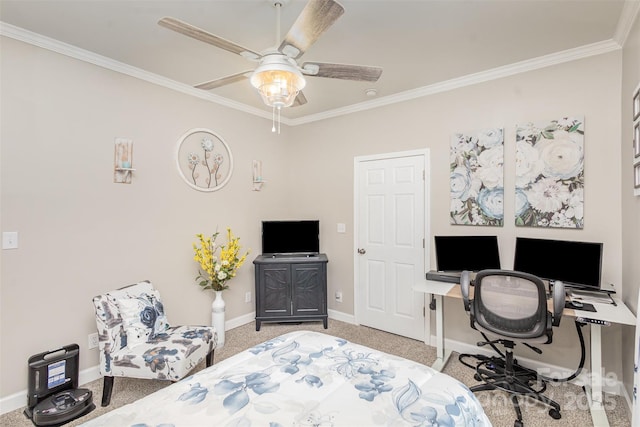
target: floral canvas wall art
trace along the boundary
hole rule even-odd
[[[515,223],[519,226],[569,228],[583,229],[584,223],[584,117],[566,117],[560,119],[537,123],[527,123],[516,126],[516,154]]]
[[[470,132],[458,133],[452,135],[450,149],[450,193],[451,197],[450,212],[450,221],[453,224],[487,226],[502,226],[504,221],[503,158],[504,147],[503,142],[503,129],[495,128]]]

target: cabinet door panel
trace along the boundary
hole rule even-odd
[[[282,315],[284,316],[292,314],[291,301],[291,286],[290,288],[291,275],[289,265],[283,266],[272,266],[264,267],[263,276],[264,280],[262,292],[262,298],[261,315]]]
[[[326,293],[325,286],[324,270],[323,265],[315,264],[301,264],[292,266],[293,302],[293,309],[295,314],[317,314],[324,313],[325,309],[325,297]]]

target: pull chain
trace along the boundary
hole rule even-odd
[[[272,133],[276,133],[276,121],[277,123],[277,134],[280,134],[281,126],[281,107],[272,106]],[[277,110],[277,118],[276,115],[276,108]]]
[[[276,132],[275,123],[275,106],[273,106],[272,109],[272,133],[274,133]]]

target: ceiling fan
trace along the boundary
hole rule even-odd
[[[277,9],[276,44],[280,43],[279,47],[259,53],[172,17],[166,17],[159,20],[158,24],[169,29],[244,57],[252,61],[258,62],[258,66],[253,70],[247,70],[198,84],[196,88],[209,90],[250,78],[251,83],[260,93],[265,104],[279,110],[279,108],[306,104],[307,100],[301,90],[307,84],[304,76],[321,77],[349,80],[374,82],[378,80],[382,72],[382,68],[373,66],[353,65],[319,62],[305,62],[299,65],[297,61],[318,38],[345,12],[343,6],[333,0],[309,0],[301,13],[282,41],[280,41],[280,9],[284,0],[270,0]]]

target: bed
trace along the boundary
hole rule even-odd
[[[88,427],[107,426],[264,426],[274,427],[295,426],[492,426],[479,402],[466,386],[453,378],[421,364],[350,342],[338,337],[310,331],[296,331],[272,339],[229,358],[131,404],[119,408],[83,424]]]

